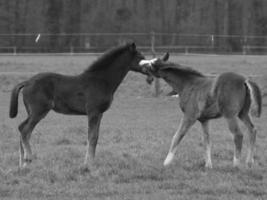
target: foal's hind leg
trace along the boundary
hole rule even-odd
[[[19,149],[20,157],[19,161],[19,165],[21,168],[24,164],[24,159],[25,153],[22,141],[22,135],[20,135],[20,140],[19,144],[20,142]],[[29,117],[27,118],[27,119],[20,124],[18,128],[20,132],[21,132],[21,131],[26,124],[28,123]],[[24,102],[25,107],[28,115],[29,116],[30,112],[30,110],[27,104]],[[31,153],[31,150],[30,151]]]
[[[247,128],[248,128],[249,142],[249,147],[246,162],[249,167],[251,167],[254,162],[254,153],[255,149],[256,133],[257,133],[256,129],[253,124],[248,114],[246,114],[241,116],[240,117],[240,118],[244,123]]]
[[[20,167],[25,167],[29,161],[30,163],[32,159],[32,152],[30,144],[30,140],[31,134],[34,128],[39,121],[47,114],[49,110],[39,109],[38,112],[34,111],[34,113],[31,113],[26,120],[19,125],[19,130],[21,134],[20,141]]]
[[[97,114],[93,114],[92,116],[88,116],[88,133],[87,148],[84,163],[85,167],[88,163],[89,158],[91,160],[90,163],[91,164],[93,164],[93,159],[94,161],[96,147],[98,139],[99,134],[99,130],[100,124],[102,117],[103,114],[101,113]]]
[[[19,128],[20,134],[21,132],[20,141],[20,167],[25,167],[29,161],[30,163],[32,158],[32,154],[31,147],[29,142],[31,135],[32,131],[35,125],[32,125],[32,123],[30,123],[30,118],[27,118],[25,121],[20,124]]]
[[[238,120],[237,117],[233,117],[229,118],[226,118],[226,119],[228,123],[229,129],[234,136],[235,149],[234,153],[233,164],[236,168],[240,163],[241,153],[242,148],[243,136],[243,135],[240,129],[238,124]]]
[[[20,140],[19,145],[20,143],[19,149],[20,157],[19,162],[19,166],[22,167],[24,163],[24,159],[25,153],[22,142],[22,136],[20,136]],[[21,123],[19,127],[19,131],[21,132],[22,127],[24,127],[28,120],[28,117],[26,120]]]
[[[205,167],[210,168],[212,168],[211,153],[211,147],[209,133],[209,122],[207,121],[203,122],[201,122],[203,133],[204,134],[203,137],[204,144],[206,153],[205,158]]]

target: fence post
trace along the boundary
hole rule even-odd
[[[213,44],[215,44],[214,39],[214,35],[212,33],[211,38],[211,47],[214,54],[214,49],[215,45]]]
[[[73,53],[73,48],[74,50],[73,46],[70,46],[70,54],[72,57]]]
[[[247,54],[247,36],[244,36],[243,41],[243,46],[242,47],[243,51],[242,51],[244,56],[245,55]]]
[[[13,55],[16,55],[17,53],[17,49],[15,45],[13,48]]]
[[[155,47],[155,33],[153,30],[151,33],[151,50],[153,58],[157,57],[156,56]],[[154,96],[157,97],[159,96],[160,90],[160,83],[159,78],[155,78],[154,81],[155,79],[154,84],[154,90],[155,88]]]
[[[189,51],[187,46],[185,46],[185,55],[188,55]]]

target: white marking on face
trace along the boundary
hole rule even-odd
[[[152,64],[154,64],[157,60],[157,58],[153,58],[155,59],[145,60],[141,60],[139,63],[140,66],[146,66],[144,65],[152,66]]]
[[[170,97],[179,98],[179,94],[175,94]]]

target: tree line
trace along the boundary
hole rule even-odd
[[[265,45],[266,41],[265,37],[254,38],[250,38],[249,35],[265,36],[267,32],[267,2],[263,0],[170,0],[70,0],[2,0],[0,3],[0,46],[15,45],[19,47],[35,45],[31,35],[25,36],[24,33],[44,33],[48,34],[42,45],[48,48],[55,49],[70,45],[77,46],[82,46],[89,42],[92,45],[107,45],[115,39],[110,36],[90,38],[70,34],[75,33],[121,33],[125,32],[138,33],[150,33],[153,31],[157,33],[194,34],[204,34],[217,35],[213,45],[231,51],[241,50],[243,44],[247,42],[254,45]],[[192,38],[182,39],[177,36],[171,39],[163,36],[156,41],[160,44],[169,43],[177,45],[183,42],[191,42]],[[196,43],[202,44],[202,38],[195,38]],[[141,42],[145,43],[146,37],[137,39]],[[234,37],[225,37],[230,34]],[[58,36],[63,33],[64,37]]]

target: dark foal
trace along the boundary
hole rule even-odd
[[[256,130],[252,122],[249,114],[250,108],[253,108],[252,112],[256,117],[260,117],[262,105],[261,92],[257,84],[238,74],[230,72],[220,74],[216,77],[212,77],[206,76],[199,72],[191,68],[182,66],[178,64],[167,62],[169,55],[167,54],[161,59],[152,59],[154,60],[144,62],[144,70],[157,77],[163,78],[179,95],[181,109],[184,114],[179,128],[173,137],[169,151],[164,163],[165,166],[169,165],[173,160],[178,145],[187,132],[190,127],[197,121],[201,123],[204,135],[204,143],[206,151],[205,162],[206,167],[212,168],[211,155],[211,145],[209,135],[209,121],[216,118],[223,117],[226,119],[230,131],[234,137],[235,148],[233,162],[234,166],[238,166],[240,162],[243,136],[238,124],[238,120],[242,121],[248,129],[249,143],[249,148],[246,162],[250,167],[253,161],[256,136]]]
[[[138,69],[139,62],[145,58],[140,52],[136,50],[136,45],[133,43],[117,47],[110,50],[104,54],[92,64],[81,74],[74,76],[69,76],[53,73],[40,73],[14,87],[11,94],[10,113],[11,118],[16,117],[18,108],[18,94],[22,88],[23,99],[28,115],[27,119],[19,125],[19,130],[21,134],[20,141],[20,166],[25,166],[32,158],[32,153],[30,145],[30,140],[31,134],[34,128],[41,119],[45,117],[50,110],[63,114],[78,115],[88,115],[88,143],[84,163],[88,165],[89,159],[93,161],[95,154],[96,147],[98,139],[100,123],[104,112],[109,108],[112,102],[114,93],[128,72],[132,67],[134,71],[142,72]]]

